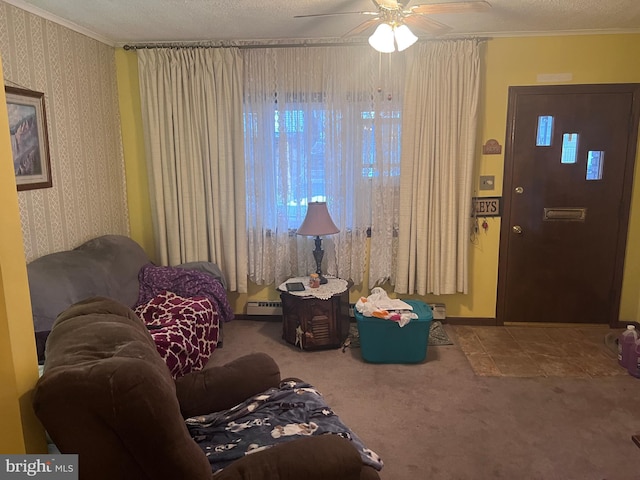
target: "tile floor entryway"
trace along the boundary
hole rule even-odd
[[[479,376],[543,377],[579,377],[586,378],[629,374],[617,364],[617,354],[613,342],[621,330],[611,329],[607,326],[578,325],[569,327],[511,326],[494,327],[449,325],[448,330],[454,334],[454,340],[465,354],[475,374]]]

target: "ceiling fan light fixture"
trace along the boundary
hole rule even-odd
[[[394,30],[388,23],[381,23],[374,32],[368,39],[370,45],[376,50],[382,53],[391,53],[395,51]]]
[[[396,40],[398,51],[402,51],[414,44],[419,38],[409,29],[407,25],[403,24],[398,26],[394,29],[395,42]]]

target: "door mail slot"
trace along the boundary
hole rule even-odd
[[[544,208],[544,221],[585,221],[587,208]]]

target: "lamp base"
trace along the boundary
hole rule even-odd
[[[316,273],[319,277],[320,281],[320,284],[325,284],[329,282],[322,274],[321,265],[323,257],[324,252],[321,247],[321,240],[320,236],[316,236],[315,241],[315,248],[313,251],[313,255],[316,262]]]

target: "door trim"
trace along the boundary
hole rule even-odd
[[[514,146],[513,141],[515,133],[516,109],[516,101],[519,95],[542,94],[621,93],[631,93],[633,98],[629,133],[638,132],[640,113],[640,84],[585,84],[577,85],[513,86],[509,87],[503,182],[503,208],[500,233],[496,314],[496,324],[501,326],[510,320],[505,319],[507,262],[510,236],[511,191],[514,187],[513,178]],[[636,142],[629,142],[625,160],[623,187],[619,216],[622,220],[619,225],[615,257],[615,269],[612,288],[610,292],[611,306],[606,323],[613,328],[619,328],[622,324],[618,319],[620,307],[621,293],[625,257],[636,154]]]

